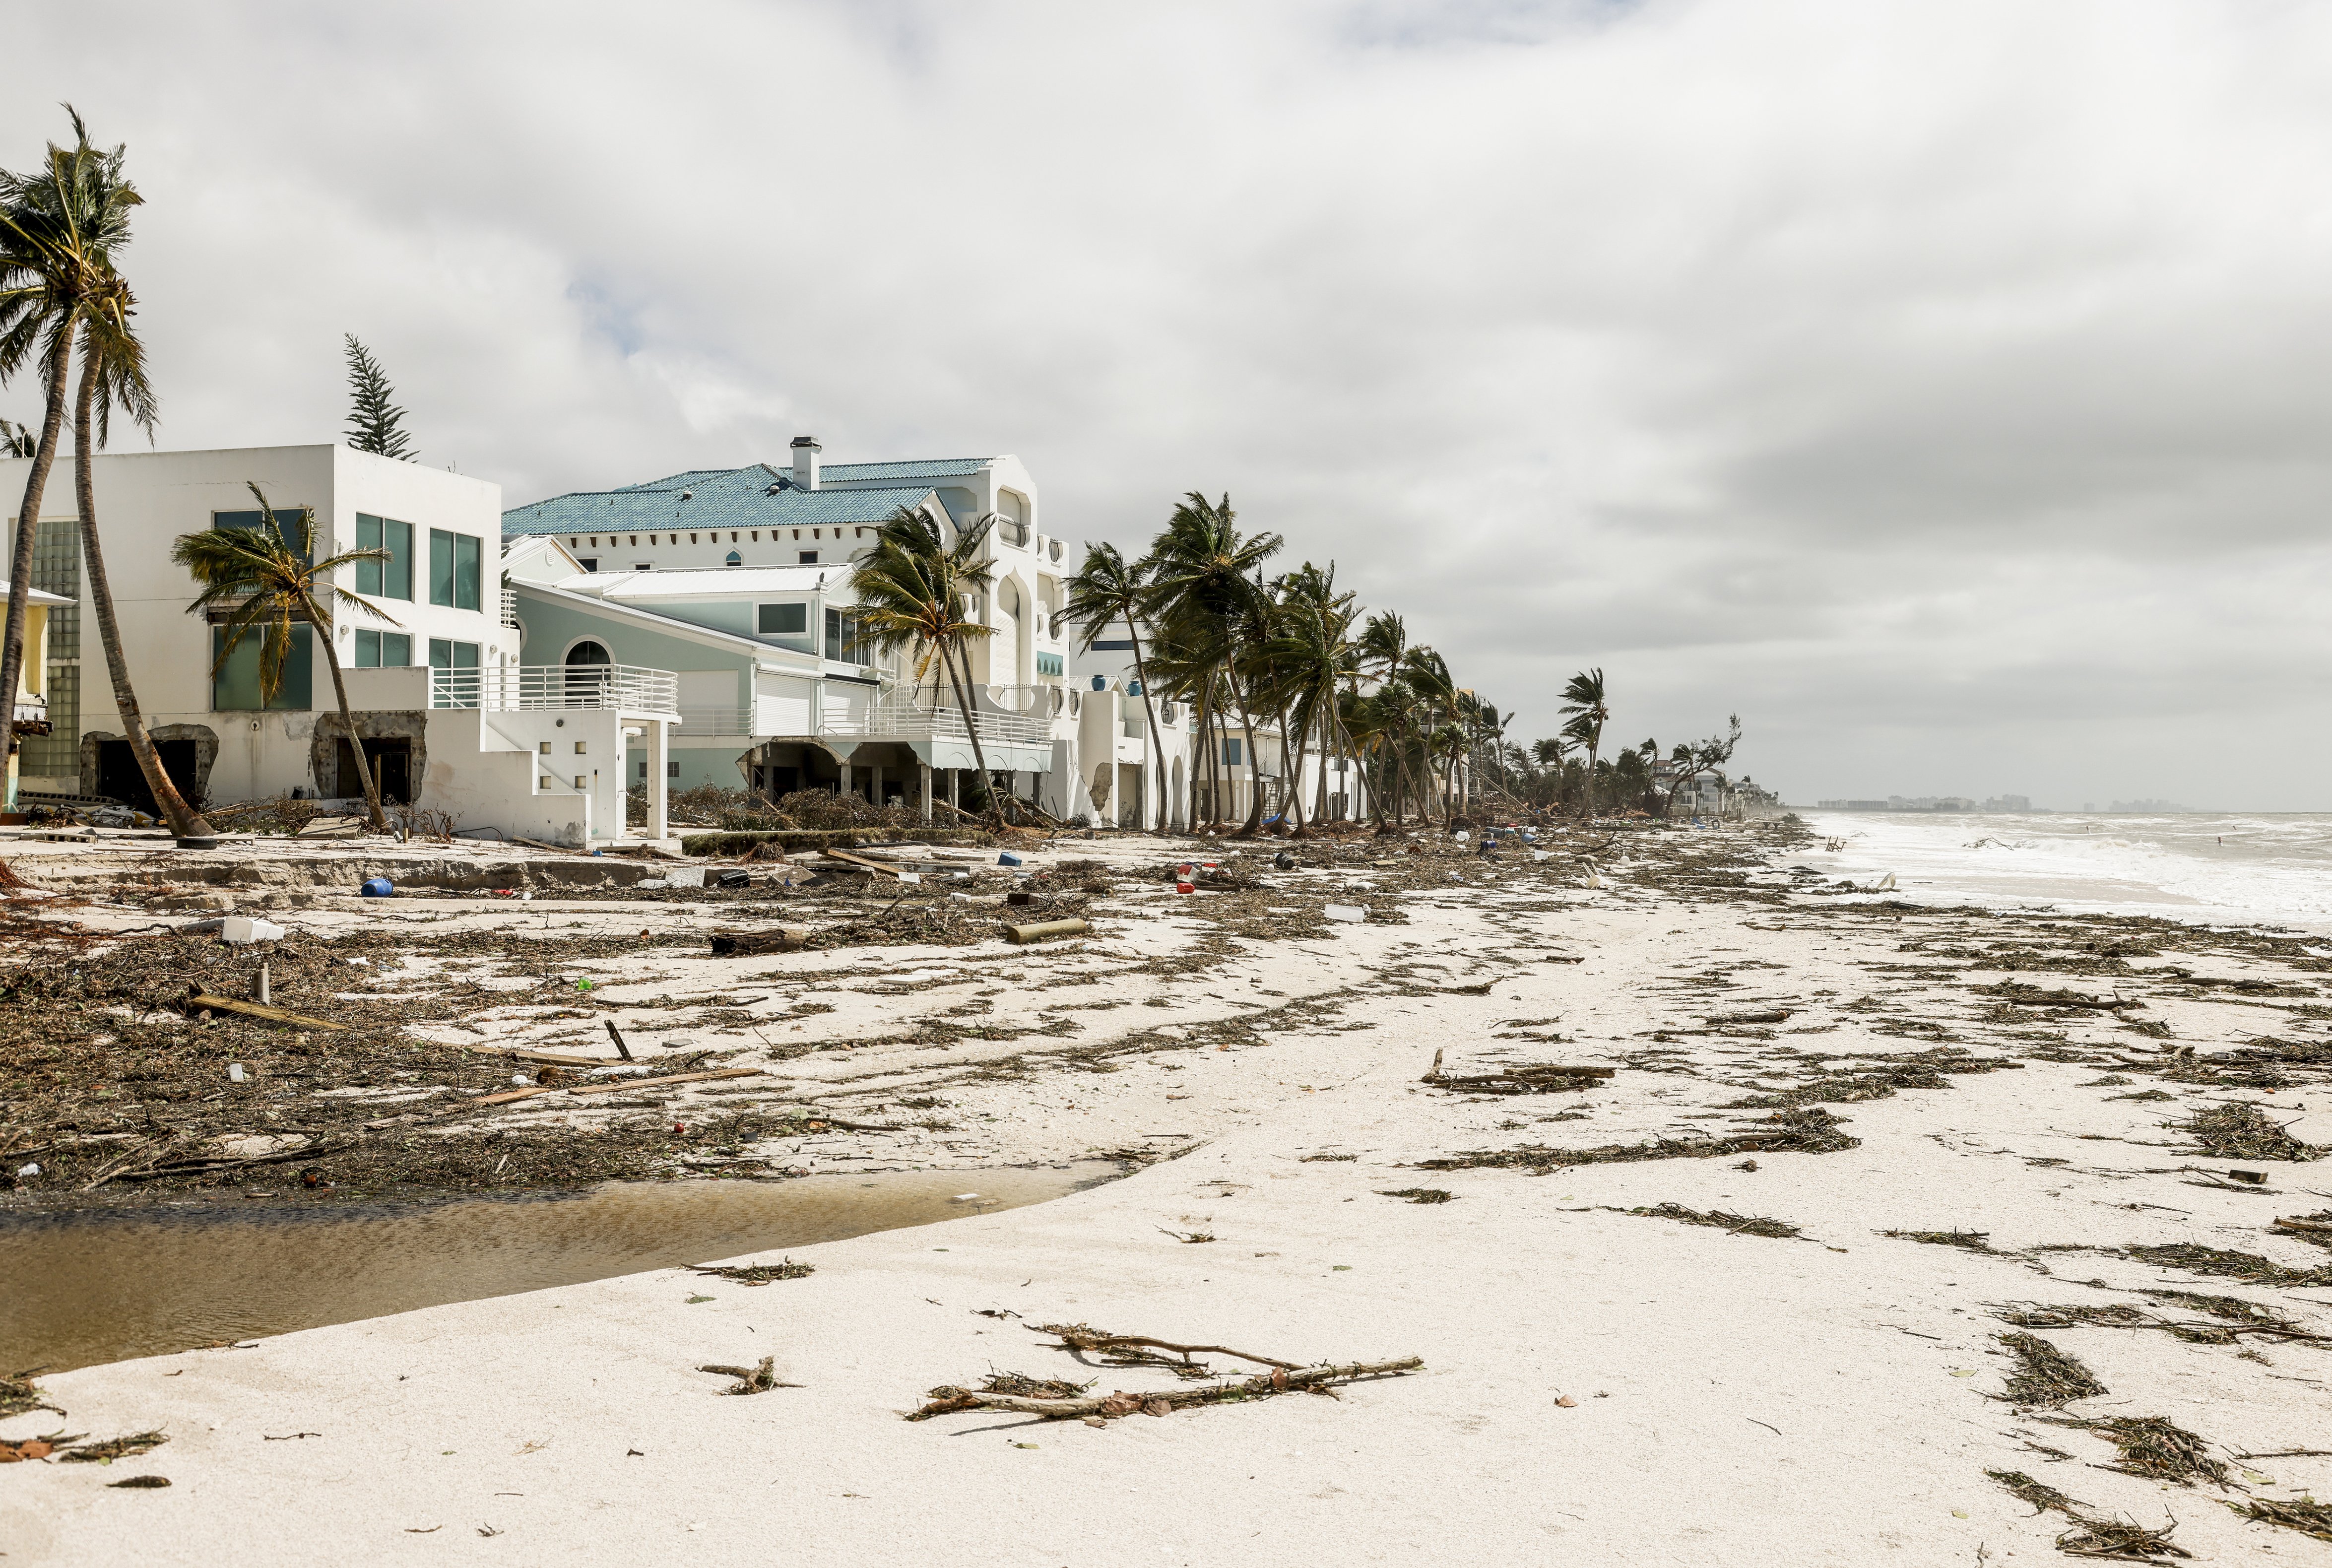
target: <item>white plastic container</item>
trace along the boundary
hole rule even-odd
[[[1347,923],[1364,923],[1368,913],[1365,907],[1332,904],[1324,906],[1324,914],[1328,920]]]
[[[220,932],[222,941],[234,945],[250,945],[263,942],[279,941],[288,934],[286,928],[255,917],[228,916],[222,921]]]

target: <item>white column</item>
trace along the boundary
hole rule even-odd
[[[660,840],[669,835],[668,788],[670,725],[652,719],[647,725],[648,756],[645,837]]]
[[[960,790],[961,770],[953,768],[948,770],[949,802],[951,808],[961,808]]]
[[[928,826],[933,819],[933,770],[928,763],[919,763],[920,804],[922,820]]]
[[[838,792],[845,795],[852,794],[855,790],[853,765],[846,760],[839,762]]]
[[[878,763],[871,764],[871,796],[873,803],[878,808],[883,804],[883,767]]]

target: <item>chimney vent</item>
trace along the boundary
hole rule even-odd
[[[793,487],[813,492],[819,488],[819,464],[820,444],[815,436],[803,435],[793,438],[791,445]]]

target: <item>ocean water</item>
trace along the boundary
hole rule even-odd
[[[1927,901],[2143,914],[2211,924],[2263,924],[2332,934],[2332,814],[2205,815],[1860,813],[1800,810],[1798,814],[1818,837],[1842,842],[1840,850],[1819,847],[1793,857],[1830,877],[1867,884],[1892,873],[1899,894]]]

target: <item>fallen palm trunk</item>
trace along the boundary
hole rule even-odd
[[[1053,937],[1085,933],[1089,928],[1087,923],[1080,918],[1021,924],[1008,924],[1003,928],[1009,939],[1016,943],[1024,944]]]
[[[779,927],[775,932],[713,933],[710,940],[712,955],[717,957],[741,957],[798,951],[805,945],[810,932],[807,927]]]
[[[975,1409],[996,1409],[1054,1419],[1105,1419],[1139,1412],[1162,1416],[1173,1410],[1261,1399],[1290,1391],[1326,1391],[1334,1385],[1402,1373],[1421,1368],[1421,1357],[1410,1356],[1382,1362],[1333,1364],[1291,1372],[1282,1367],[1237,1382],[1139,1393],[1118,1391],[1107,1395],[1060,1400],[1036,1399],[999,1393],[980,1392],[951,1387],[933,1390],[932,1401],[911,1414],[911,1420]]]

